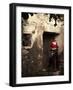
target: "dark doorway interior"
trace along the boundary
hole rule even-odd
[[[43,37],[43,56],[44,60],[43,58],[44,64],[44,68],[45,66],[47,73],[48,71],[48,75],[54,75],[54,68],[52,67],[56,65],[52,65],[55,64],[55,60],[56,62],[55,57],[51,57],[51,54],[50,43],[52,42],[53,38],[54,38],[58,35],[60,35],[58,33],[48,32],[44,32]],[[58,57],[58,54],[55,54],[55,56]],[[51,58],[53,59],[51,61],[50,57]],[[52,61],[53,63],[54,64],[51,63]],[[58,70],[55,71],[56,73],[57,71]],[[57,59],[58,59],[59,58],[57,58]]]

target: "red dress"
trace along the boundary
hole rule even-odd
[[[58,47],[56,40],[53,40],[50,45],[50,48],[53,50],[57,49]]]
[[[56,41],[57,40],[53,40],[50,45],[51,51],[52,58],[51,56],[50,61],[50,63],[54,71],[57,71],[59,69],[59,65],[58,54],[58,45]]]

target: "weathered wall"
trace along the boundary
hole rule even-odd
[[[48,15],[46,14],[34,14],[33,16],[29,15],[29,17],[27,21],[27,24],[24,20],[25,25],[23,25],[23,33],[28,32],[26,33],[31,33],[32,35],[32,47],[33,45],[33,44],[36,38],[38,39],[37,42],[38,42],[38,46],[41,47],[42,47],[43,42],[42,38],[43,40],[43,34],[44,30],[46,32],[55,32],[60,34],[56,39],[59,46],[59,52],[61,52],[63,47],[64,37],[64,31],[63,33],[64,29],[64,24],[63,26],[64,22],[64,21],[57,20],[57,25],[55,28],[54,24],[55,22],[53,18],[50,23],[49,20],[49,13]]]

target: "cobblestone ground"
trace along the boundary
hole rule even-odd
[[[41,58],[40,60],[39,59],[36,60],[37,57],[32,57],[32,54],[30,59],[30,55],[28,54],[29,56],[24,56],[23,62],[22,62],[22,77],[30,77],[30,76],[56,76],[56,75],[64,75],[64,59],[63,59],[63,54],[60,55],[58,56],[59,57],[59,69],[54,69],[52,65],[49,64],[48,66],[48,62],[45,63],[45,66],[43,66],[42,61],[43,58]],[[47,66],[45,67],[45,66]],[[36,52],[37,53],[37,52]],[[34,59],[35,58],[35,59]]]

